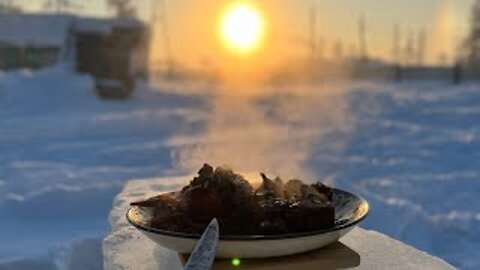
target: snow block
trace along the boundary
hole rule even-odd
[[[324,269],[395,269],[427,269],[438,270],[456,269],[444,261],[386,236],[377,232],[356,228],[339,242],[324,249],[305,254],[281,258],[251,261],[247,260],[242,262],[243,269],[268,269],[264,267],[272,264],[272,269],[317,269],[319,264]],[[181,261],[177,253],[157,245],[145,237],[141,232],[129,225],[124,217],[130,202],[150,197],[159,193],[177,189],[189,181],[189,177],[176,177],[129,181],[124,189],[116,198],[109,218],[112,230],[110,234],[103,240],[104,269],[133,269],[137,270],[182,269]],[[230,261],[217,261],[213,269],[231,269]]]

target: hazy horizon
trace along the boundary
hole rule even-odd
[[[277,64],[288,59],[298,59],[309,55],[311,10],[314,6],[316,11],[316,33],[317,51],[323,46],[323,55],[333,55],[336,44],[341,44],[343,53],[349,55],[358,51],[358,19],[364,17],[366,22],[368,55],[388,60],[392,59],[393,37],[393,26],[398,25],[400,30],[402,48],[406,45],[411,38],[415,46],[419,34],[423,29],[426,33],[426,43],[425,64],[437,64],[443,61],[451,61],[455,56],[455,49],[466,35],[470,18],[470,10],[473,0],[458,1],[448,0],[427,0],[423,1],[407,0],[400,2],[387,2],[380,0],[367,0],[363,1],[347,0],[343,1],[323,0],[300,1],[290,0],[266,0],[262,1],[242,0],[255,4],[262,14],[267,26],[263,49],[250,57],[265,60],[266,64]],[[233,58],[224,49],[217,32],[219,18],[229,3],[240,1],[224,0],[191,1],[183,0],[170,1],[166,0],[168,24],[173,57],[183,64],[195,67],[228,62]],[[80,6],[75,12],[83,15],[106,16],[111,14],[104,1],[89,1],[71,0]],[[151,14],[151,0],[139,0],[134,2],[140,18],[149,21]],[[44,1],[30,0],[18,0],[14,2],[22,6],[24,10],[37,12],[44,10]],[[158,59],[164,58],[165,52],[161,40],[156,41],[153,56]],[[191,46],[191,44],[201,44],[201,46]],[[232,61],[239,61],[234,56]]]

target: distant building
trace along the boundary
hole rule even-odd
[[[83,18],[77,20],[73,26],[69,29],[70,33],[66,48],[65,55],[66,59],[72,59],[72,54],[76,72],[92,74],[96,79],[96,86],[98,94],[102,97],[113,98],[121,98],[128,97],[133,90],[137,78],[146,78],[148,73],[149,30],[144,24],[137,20],[129,19],[87,19]]]
[[[139,20],[131,19],[99,18],[88,18],[69,15],[45,14],[17,14],[0,14],[0,70],[8,70],[25,68],[36,69],[53,65],[61,61],[72,64],[72,68],[77,72],[90,74],[95,77],[98,92],[100,96],[115,97],[127,97],[134,88],[136,77],[146,77],[148,72],[149,30],[147,26]]]
[[[36,69],[56,63],[59,59],[60,53],[65,43],[67,34],[67,30],[74,17],[62,15],[39,15],[41,14],[0,13],[0,69],[6,70],[24,68]]]

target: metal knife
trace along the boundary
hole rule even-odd
[[[215,257],[217,244],[219,239],[219,226],[217,220],[213,219],[207,227],[203,233],[200,239],[197,243],[184,268],[184,270],[210,270],[213,264]]]

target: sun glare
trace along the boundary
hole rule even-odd
[[[221,35],[227,46],[241,52],[249,52],[258,47],[262,37],[264,29],[264,24],[263,19],[259,11],[254,7],[245,3],[239,3],[230,7],[225,13],[221,21]]]

